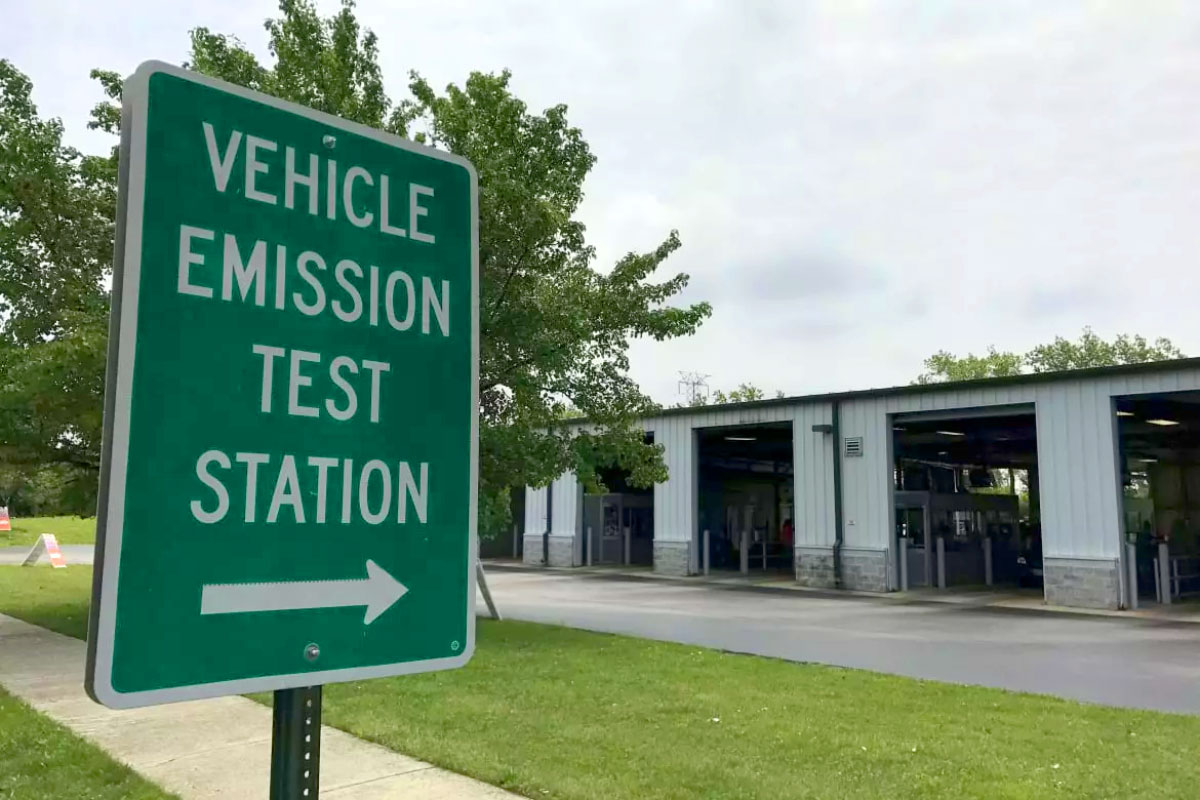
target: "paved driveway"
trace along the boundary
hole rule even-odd
[[[94,547],[90,545],[61,545],[60,548],[68,565],[76,564],[81,565],[91,565],[93,561]],[[8,547],[0,548],[0,565],[6,565],[21,564],[28,555],[30,547]]]
[[[1050,694],[1112,705],[1200,714],[1200,625],[1007,609],[965,607],[952,604],[721,587],[691,582],[490,568],[488,581],[502,613],[512,618],[685,643],[788,659],[860,668],[908,676]]]

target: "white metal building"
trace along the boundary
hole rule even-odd
[[[1137,592],[1152,594],[1161,572],[1145,572],[1159,541],[1170,541],[1174,595],[1186,595],[1200,543],[1200,358],[1177,361],[957,383],[889,388],[665,411],[642,424],[663,450],[670,477],[652,491],[652,564],[657,572],[696,575],[713,559],[731,569],[786,569],[805,585],[887,592],[912,584],[942,585],[992,582],[996,572],[1014,581],[1034,572],[1050,604],[1113,608],[1135,604]],[[574,475],[566,474],[547,487],[526,489],[523,550],[526,563],[566,566],[590,563],[606,536],[629,536],[630,515],[602,503],[593,515]],[[1155,546],[1135,545],[1140,534]]]

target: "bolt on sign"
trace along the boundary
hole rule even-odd
[[[123,707],[458,667],[469,659],[474,645],[478,305],[477,184],[467,161],[360,125],[152,61],[124,84],[118,231],[105,407],[105,435],[87,678],[90,696],[108,706]]]

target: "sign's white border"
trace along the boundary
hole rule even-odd
[[[95,700],[112,708],[128,708],[170,702],[449,669],[463,666],[472,656],[475,644],[475,616],[477,540],[478,421],[477,417],[479,308],[478,188],[476,171],[468,160],[387,133],[157,61],[142,63],[123,86],[120,194],[106,395],[96,560],[88,641],[87,692]],[[466,569],[467,596],[466,643],[462,653],[450,658],[258,677],[135,692],[118,692],[112,685],[113,650],[121,552],[129,436],[132,380],[135,365],[138,299],[141,262],[149,79],[154,73],[164,73],[313,120],[340,131],[350,132],[398,148],[458,165],[468,172],[470,181],[472,276],[472,349],[469,532],[470,543]]]

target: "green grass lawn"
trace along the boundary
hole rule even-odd
[[[1050,698],[724,653],[699,648],[516,622],[480,622],[477,656],[461,671],[326,686],[324,721],[402,752],[533,797],[570,798],[954,798],[1188,798],[1200,796],[1200,718],[1106,708]],[[0,610],[79,635],[88,597],[84,569],[59,571],[0,568]]]
[[[49,517],[37,517],[15,518],[11,521],[12,532],[0,532],[0,547],[9,546],[31,546],[41,533],[50,533],[55,535],[59,544],[94,544],[96,534],[95,530],[96,522],[95,518],[84,518],[69,516],[53,516]]]
[[[39,713],[0,688],[0,798],[19,800],[61,800],[65,798],[96,800],[163,800],[174,797],[138,776],[134,771],[110,758],[101,750]]]
[[[0,688],[0,798],[56,799],[65,798],[154,800],[173,797],[106,755],[102,751],[26,705]],[[81,639],[86,635],[88,600],[91,582],[91,568],[73,566],[61,571],[43,565],[31,568],[4,566],[0,571],[0,611]]]
[[[80,639],[86,639],[90,600],[92,569],[88,566],[69,565],[63,569],[56,569],[44,564],[32,567],[0,565],[0,612]],[[6,800],[2,794],[0,800]]]

